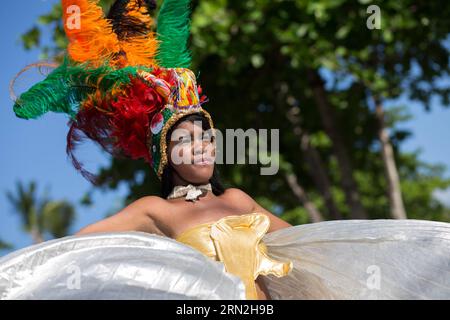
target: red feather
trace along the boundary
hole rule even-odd
[[[116,142],[116,146],[124,151],[124,153],[133,159],[143,158],[151,164],[151,158],[149,150],[147,146],[147,134],[149,129],[150,121],[153,115],[164,107],[165,101],[156,91],[141,80],[134,80],[131,86],[126,90],[126,94],[118,97],[116,101],[112,101],[111,105],[113,109],[112,124],[112,135],[117,138]]]
[[[98,177],[84,169],[82,164],[76,157],[74,153],[76,148],[86,137],[97,143],[107,152],[118,158],[126,156],[136,159],[144,158],[150,165],[152,159],[147,144],[147,135],[152,117],[164,107],[165,101],[157,92],[142,80],[138,79],[133,79],[130,86],[123,91],[117,92],[117,97],[105,96],[98,92],[87,99],[74,120],[69,123],[71,127],[67,137],[67,153],[75,168],[86,178],[96,185]]]

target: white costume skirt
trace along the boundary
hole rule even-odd
[[[280,278],[271,275],[262,276],[272,299],[450,299],[450,223],[415,220],[342,220],[301,225],[283,229],[265,235],[263,240],[268,250],[268,255],[279,261],[293,261],[293,269],[287,276]],[[222,263],[213,260],[192,248],[169,238],[140,232],[120,232],[73,236],[49,241],[14,252],[0,259],[0,299],[171,299],[211,299],[232,300],[245,299],[245,288],[239,278],[226,272]]]

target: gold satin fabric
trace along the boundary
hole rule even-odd
[[[292,269],[292,262],[280,262],[268,257],[267,252],[267,248],[261,240],[268,230],[270,225],[270,220],[266,215],[259,213],[249,213],[251,214],[227,216],[215,222],[201,224],[187,230],[177,237],[176,240],[197,249],[205,255],[217,261],[223,262],[226,271],[241,278],[245,286],[247,299],[252,300],[258,299],[257,291],[255,281],[259,274],[266,275],[270,274],[280,277],[287,275]]]

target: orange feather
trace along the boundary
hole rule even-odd
[[[153,31],[140,35],[127,37],[123,40],[119,40],[117,34],[113,31],[112,22],[105,18],[102,8],[98,4],[98,0],[62,0],[64,29],[69,40],[68,53],[73,60],[80,63],[87,62],[96,67],[108,61],[111,66],[123,67],[141,65],[150,67],[156,65],[155,56],[158,49],[158,41]],[[126,15],[137,19],[141,23],[146,25],[149,31],[153,28],[154,22],[148,11],[146,6],[142,4],[142,0],[131,0],[127,6]]]
[[[80,63],[89,62],[95,66],[101,65],[107,60],[113,60],[116,54],[120,49],[119,42],[117,36],[112,29],[112,25],[104,16],[102,8],[98,4],[98,0],[62,0],[63,18],[64,28],[69,41],[68,52],[72,59]]]

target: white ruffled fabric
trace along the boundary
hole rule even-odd
[[[354,220],[332,221],[301,225],[279,230],[268,234],[263,239],[267,246],[271,256],[280,260],[291,260],[295,266],[287,277],[279,278],[269,276],[264,278],[273,299],[450,299],[450,223],[415,220],[381,220]]]
[[[120,232],[66,237],[25,248],[0,259],[0,299],[63,300],[74,299],[103,300],[160,299],[165,300],[218,299],[245,299],[245,288],[239,278],[225,272],[223,264],[209,259],[199,252],[170,238],[139,232]]]
[[[287,277],[264,276],[265,282],[273,299],[450,299],[450,223],[413,220],[346,220],[323,222],[296,226],[269,233],[262,239],[268,249],[269,256],[281,261],[291,260],[295,267]],[[66,237],[23,249],[0,259],[0,299],[232,299],[245,299],[245,289],[240,279],[224,271],[223,263],[213,261],[194,249],[168,238],[139,232],[122,232]]]

